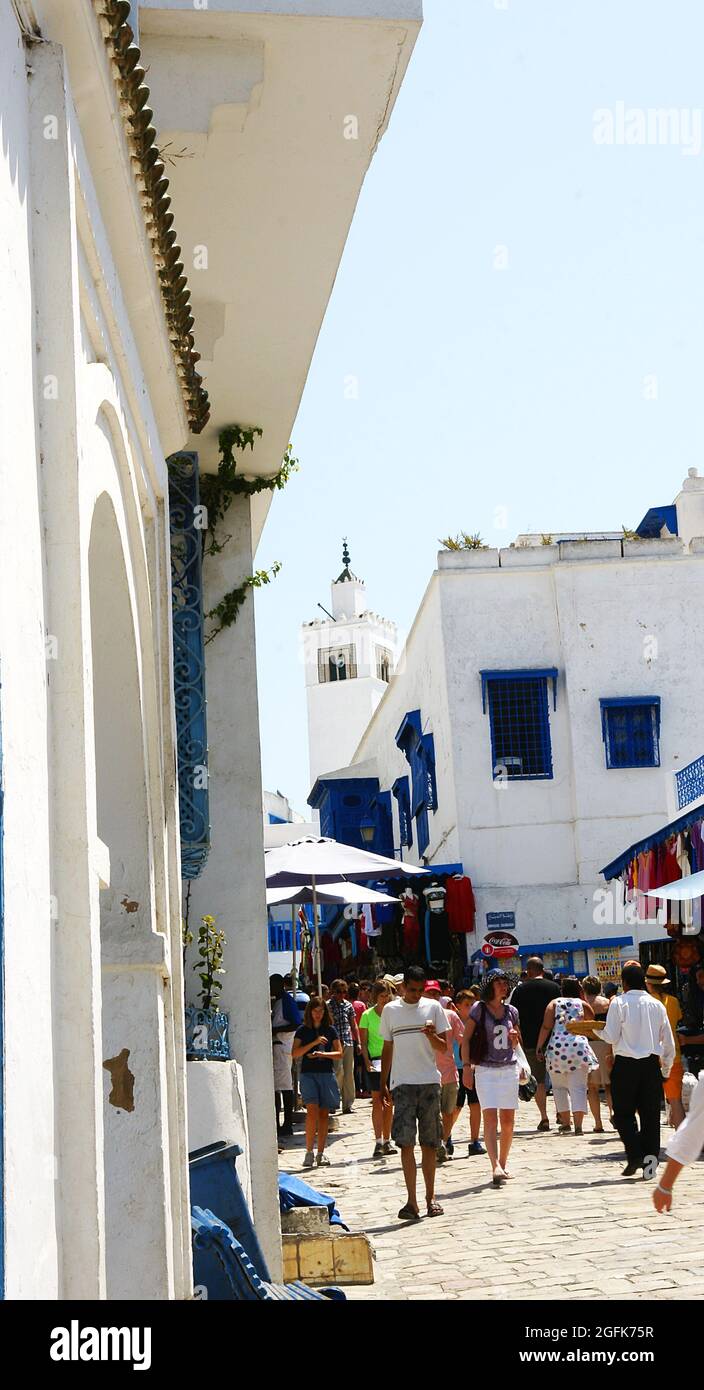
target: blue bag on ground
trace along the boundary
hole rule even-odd
[[[349,1229],[342,1220],[333,1198],[318,1192],[300,1179],[292,1174],[279,1173],[279,1194],[280,1208],[282,1212],[288,1211],[297,1206],[327,1206],[329,1213],[330,1224],[338,1225],[345,1230]]]

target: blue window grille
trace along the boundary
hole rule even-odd
[[[678,809],[681,809],[704,796],[704,756],[700,756],[675,773]]]
[[[644,767],[656,767],[660,765],[659,735],[660,731],[660,698],[651,696],[646,697],[612,698],[601,699],[602,735],[605,747],[607,769],[617,769]]]
[[[553,683],[553,703],[556,704],[557,669],[546,670],[482,671],[483,708],[489,712],[493,775],[495,779],[522,780],[549,779],[553,777],[548,698],[548,681]]]
[[[408,776],[404,776],[395,780],[392,788],[393,794],[397,802],[399,823],[400,845],[406,847],[412,847],[413,841],[412,822],[410,804],[410,789]]]
[[[423,760],[423,768],[425,783],[425,798],[426,806],[436,812],[438,805],[434,740],[433,734],[426,734],[422,736]]]
[[[186,452],[173,455],[168,459],[171,558],[174,673],[182,877],[192,879],[199,877],[208,855],[210,840],[202,586],[202,530],[195,525],[200,516],[197,454]]]

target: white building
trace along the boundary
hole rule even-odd
[[[0,348],[0,720],[2,735],[3,1124],[4,1288],[9,1298],[183,1298],[192,1291],[187,1150],[214,1139],[242,1138],[244,1181],[273,1274],[280,1270],[264,897],[262,804],[252,599],[248,589],[235,623],[203,649],[203,616],[250,575],[271,492],[234,496],[222,551],[206,557],[201,595],[198,477],[216,471],[222,427],[260,428],[247,476],[270,479],[282,462],[364,174],[389,118],[421,21],[420,0],[328,0],[321,18],[318,0],[150,0],[129,10],[121,0],[6,0],[0,7],[0,86],[4,140],[0,168],[0,292],[5,330]],[[228,938],[223,1006],[230,1011],[233,1063],[185,1063],[181,868],[191,881],[190,922],[214,913]],[[210,778],[206,770],[204,673],[207,686]]]
[[[331,612],[327,617],[304,624],[301,630],[306,685],[310,782],[312,787],[320,774],[333,767],[341,767],[350,761],[359,740],[382,697],[395,670],[398,657],[397,625],[368,609],[365,585],[350,569],[350,554],[345,540],[343,547],[343,570],[331,585]]]
[[[356,775],[379,801],[393,792],[393,844],[411,861],[422,855],[429,865],[461,863],[472,880],[477,902],[477,949],[492,920],[509,924],[513,913],[521,952],[554,950],[557,968],[582,970],[595,967],[590,942],[611,940],[628,952],[638,939],[606,903],[600,870],[623,849],[669,820],[671,773],[698,756],[702,743],[700,676],[704,643],[704,480],[692,469],[674,505],[648,511],[636,539],[578,536],[552,544],[549,537],[522,538],[522,544],[504,549],[442,551],[414,622],[398,669],[359,742],[350,767],[321,776],[312,801],[323,808]],[[642,939],[662,933],[658,926],[635,929]]]

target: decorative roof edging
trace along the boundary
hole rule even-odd
[[[146,226],[158,274],[168,331],[191,430],[198,435],[209,419],[209,400],[196,365],[201,358],[195,347],[189,289],[170,209],[169,185],[156,139],[152,111],[147,104],[149,95],[145,72],[139,61],[141,55],[128,20],[131,8],[129,0],[93,0],[113,72]]]

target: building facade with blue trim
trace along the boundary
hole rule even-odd
[[[672,507],[649,510],[637,537],[577,535],[549,544],[537,536],[502,550],[441,551],[395,675],[362,736],[350,767],[319,777],[310,799],[331,827],[340,825],[352,775],[359,776],[367,813],[391,794],[391,836],[395,855],[430,865],[458,861],[472,880],[477,904],[477,946],[495,914],[513,914],[521,952],[550,949],[582,973],[593,966],[588,943],[601,944],[611,929],[618,949],[627,954],[662,929],[651,921],[629,928],[615,893],[606,902],[601,867],[625,846],[667,821],[671,770],[687,766],[701,752],[698,679],[704,647],[704,541],[704,480],[691,472]]]

